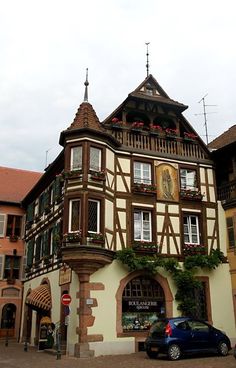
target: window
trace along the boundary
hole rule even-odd
[[[101,149],[99,149],[94,147],[90,147],[90,167],[89,165],[90,170],[97,171],[101,171],[101,153],[102,153]]]
[[[199,288],[195,288],[193,294],[193,299],[195,302],[195,308],[194,317],[203,320],[208,320],[207,309],[207,283],[204,281],[201,282],[201,287]]]
[[[69,207],[69,222],[68,231],[71,232],[79,231],[80,229],[80,200],[76,199],[72,200],[70,200]]]
[[[5,220],[5,216],[4,214],[0,214],[0,237],[4,237],[4,228]]]
[[[134,213],[134,240],[141,241],[151,241],[152,239],[151,219],[151,212],[149,211],[135,210]]]
[[[226,218],[227,227],[228,237],[228,243],[230,248],[235,247],[236,245],[235,231],[234,226],[234,221],[233,217],[230,217]]]
[[[196,244],[200,244],[199,224],[199,220],[197,216],[193,215],[184,215],[183,219],[184,221],[184,243]]]
[[[14,256],[7,256],[6,254],[5,258],[4,275],[5,280],[6,279],[17,279],[19,278],[20,262],[20,257]]]
[[[22,216],[10,215],[8,215],[7,221],[7,225],[6,236],[12,237],[17,236],[15,237],[20,237],[21,233],[21,230]]]
[[[151,182],[151,164],[139,162],[134,162],[134,181],[135,183],[139,183],[150,184]]]
[[[71,150],[71,170],[77,170],[82,169],[82,146],[76,146],[78,147],[73,147]]]
[[[96,200],[89,200],[88,203],[88,232],[100,233],[100,202]]]
[[[155,320],[159,317],[165,317],[165,296],[163,290],[161,286],[158,282],[153,279],[142,276],[141,277],[137,277],[128,282],[128,283],[124,289],[122,297],[122,324],[124,332],[132,330],[144,330],[148,329]]]
[[[181,169],[180,172],[180,183],[181,189],[192,190],[197,190],[197,175],[196,170],[188,169]]]

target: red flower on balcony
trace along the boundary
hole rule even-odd
[[[184,138],[190,140],[195,140],[197,137],[198,136],[193,133],[184,132]]]
[[[145,124],[141,121],[136,121],[132,123],[131,128],[134,129],[142,129],[144,125]]]

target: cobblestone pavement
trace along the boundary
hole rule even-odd
[[[156,360],[151,360],[147,358],[145,352],[141,352],[133,354],[127,355],[104,356],[95,358],[87,358],[79,359],[63,356],[61,360],[57,360],[55,356],[42,352],[38,352],[35,348],[30,348],[25,353],[23,344],[9,343],[8,347],[5,346],[4,342],[0,342],[0,368],[61,368],[104,368],[108,367],[117,368],[193,368],[226,368],[236,367],[236,361],[231,352],[229,356],[225,357],[212,356],[202,357],[190,357],[174,362],[168,361],[166,357],[162,356]]]

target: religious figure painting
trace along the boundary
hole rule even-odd
[[[159,163],[157,167],[156,166],[157,194],[157,199],[161,200],[172,201],[177,201],[179,200],[178,179],[178,171],[176,165],[167,164],[163,163]]]

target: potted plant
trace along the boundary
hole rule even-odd
[[[142,131],[144,124],[142,121],[136,121],[132,123],[131,128],[132,131]]]
[[[149,125],[150,131],[151,133],[155,135],[163,135],[164,132],[162,127],[159,125],[151,124]]]
[[[191,141],[195,141],[197,137],[198,136],[193,133],[184,132],[184,140]]]
[[[165,129],[166,136],[170,138],[174,138],[178,136],[178,130],[176,129],[170,128],[166,128],[168,129]]]
[[[123,122],[117,118],[116,117],[112,119],[112,127],[114,128],[118,128],[118,129],[122,128]]]

